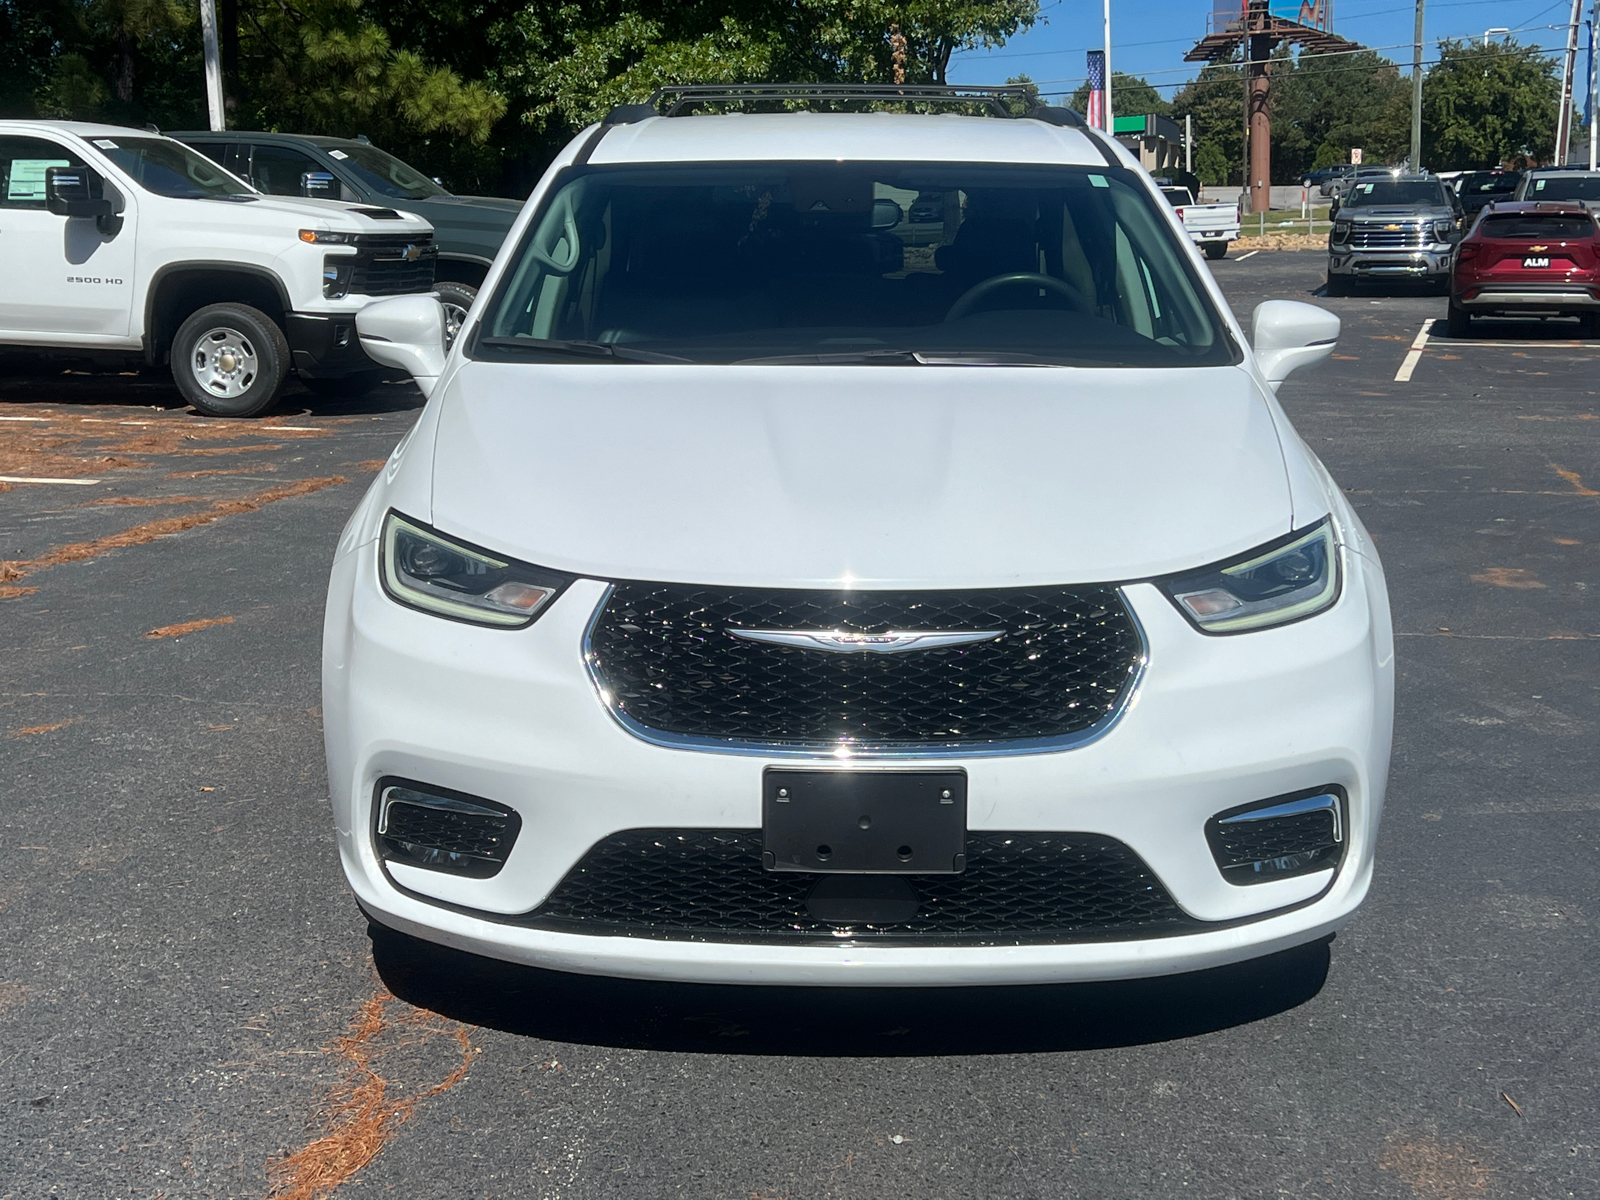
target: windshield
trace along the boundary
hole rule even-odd
[[[1346,206],[1414,206],[1451,207],[1442,184],[1435,181],[1395,181],[1376,180],[1356,182],[1352,187],[1349,198],[1345,202]]]
[[[358,143],[347,143],[327,151],[331,157],[339,160],[367,186],[388,197],[413,200],[448,195],[447,191],[432,180],[400,160],[375,146]]]
[[[1181,188],[1162,188],[1162,195],[1175,206],[1186,206],[1192,204],[1193,200],[1188,190]]]
[[[1576,214],[1491,214],[1482,221],[1479,236],[1492,239],[1517,239],[1561,241],[1590,238],[1595,232],[1595,222],[1591,216]]]
[[[1600,200],[1600,175],[1574,174],[1535,177],[1531,179],[1525,193],[1526,198],[1532,200]]]
[[[1514,191],[1520,178],[1519,174],[1512,172],[1476,172],[1468,175],[1462,181],[1459,192],[1461,196],[1478,195],[1496,195],[1509,194]]]
[[[544,204],[479,328],[474,354],[499,359],[575,350],[574,342],[614,358],[651,356],[701,362],[1007,362],[1109,366],[1190,366],[1235,362],[1233,347],[1158,204],[1133,172],[1103,168],[792,162],[590,168],[569,174]]]
[[[250,187],[225,171],[209,159],[180,143],[165,138],[92,138],[92,143],[137,183],[151,192],[173,198],[212,198],[256,195]]]

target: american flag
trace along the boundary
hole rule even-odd
[[[1087,73],[1089,86],[1087,121],[1091,127],[1100,128],[1104,126],[1105,120],[1104,92],[1105,80],[1105,54],[1103,50],[1088,50],[1087,55]]]

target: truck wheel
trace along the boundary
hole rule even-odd
[[[1471,338],[1471,320],[1469,311],[1459,307],[1452,302],[1448,308],[1447,327],[1448,337],[1462,339]]]
[[[1208,260],[1220,260],[1224,258],[1227,252],[1228,244],[1225,240],[1224,242],[1210,242],[1203,244],[1203,250]]]
[[[179,328],[171,347],[171,367],[178,389],[195,409],[211,417],[250,417],[265,412],[275,400],[289,366],[289,348],[283,331],[265,313],[244,304],[223,303],[206,306],[192,314]]]
[[[1344,277],[1329,273],[1326,278],[1325,293],[1328,297],[1341,297],[1349,295],[1349,281]]]
[[[464,322],[477,294],[477,288],[458,282],[448,281],[437,284],[434,290],[438,295],[445,314],[445,348],[449,348]]]

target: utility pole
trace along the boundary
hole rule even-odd
[[[1561,107],[1559,111],[1554,162],[1559,165],[1566,164],[1569,154],[1571,135],[1571,114],[1579,24],[1581,15],[1582,0],[1573,0],[1570,16],[1566,51],[1564,55],[1561,96]]]
[[[1410,170],[1414,173],[1421,169],[1421,136],[1423,75],[1422,71],[1424,18],[1424,0],[1416,0],[1413,54],[1412,117],[1411,125]]]
[[[1185,114],[1185,134],[1184,138],[1185,156],[1185,172],[1189,175],[1193,175],[1192,150],[1192,114]],[[1600,0],[1595,0],[1596,5],[1600,7]],[[1591,137],[1591,146],[1594,141]]]
[[[1105,110],[1105,131],[1114,137],[1115,132],[1113,102],[1113,90],[1111,0],[1104,0],[1104,38],[1105,72],[1104,98]]]
[[[203,39],[204,72],[208,105],[209,127],[213,132],[225,130],[225,121],[215,0],[200,0],[200,9]]]
[[[1590,24],[1588,97],[1589,123],[1589,171],[1597,171],[1597,142],[1596,133],[1597,119],[1600,115],[1600,107],[1597,103],[1597,86],[1600,82],[1600,66],[1596,60],[1597,43],[1600,39],[1600,0],[1594,0]]]

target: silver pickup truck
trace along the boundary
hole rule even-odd
[[[1433,175],[1391,175],[1355,178],[1348,187],[1337,210],[1328,240],[1327,295],[1343,295],[1353,281],[1371,279],[1412,279],[1448,288],[1461,231],[1461,202],[1453,191]]]
[[[1197,203],[1188,187],[1161,186],[1162,193],[1175,209],[1192,241],[1199,245],[1210,260],[1222,259],[1226,254],[1229,243],[1239,237],[1241,224],[1238,206],[1233,203]]]

